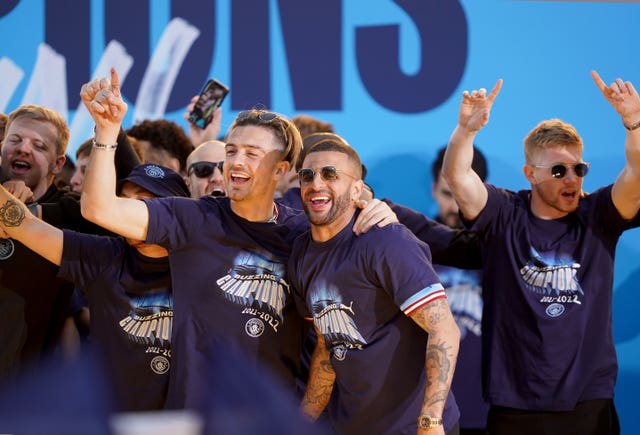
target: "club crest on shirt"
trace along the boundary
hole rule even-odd
[[[233,268],[224,276],[216,281],[226,299],[234,303],[244,307],[243,313],[255,316],[265,321],[276,331],[278,326],[283,320],[283,310],[290,292],[289,285],[284,279],[286,269],[282,263],[270,260],[256,253],[243,252],[235,258]]]
[[[342,302],[342,297],[336,288],[326,286],[316,287],[316,288],[309,293],[309,306],[312,307],[312,312],[315,325],[324,337],[333,356],[338,360],[344,360],[348,349],[361,349],[367,342],[358,330],[354,320],[353,301],[348,306]]]
[[[581,305],[584,293],[577,278],[577,273],[581,265],[570,259],[556,259],[553,254],[542,255],[531,247],[532,258],[525,266],[520,269],[520,274],[526,288],[537,295],[541,295],[539,302],[543,304],[549,304],[544,311],[550,317],[560,317],[566,310],[567,304]]]
[[[164,374],[168,372],[170,367],[169,361],[166,357],[162,356],[155,356],[151,361],[150,366],[153,372],[157,374]]]
[[[11,257],[15,251],[15,246],[12,240],[10,239],[0,239],[0,260],[5,260]]]

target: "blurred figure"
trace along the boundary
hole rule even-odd
[[[161,120],[145,120],[129,128],[126,133],[136,139],[140,148],[143,150],[143,161],[146,163],[154,163],[171,169],[185,176],[187,168],[186,163],[187,157],[193,150],[193,145],[182,128],[173,121],[159,119]]]
[[[482,346],[481,341],[481,332],[483,301],[482,296],[482,271],[478,269],[469,270],[438,264],[433,265],[445,289],[450,308],[461,335],[456,371],[451,387],[461,411],[460,435],[481,435],[485,433],[488,407],[482,396],[481,367]],[[433,179],[432,194],[438,204],[438,214],[435,220],[452,228],[463,228],[458,212],[458,206],[448,185],[441,172],[446,146],[439,150],[431,168]],[[484,183],[488,172],[485,158],[479,149],[475,148],[472,167]]]
[[[70,180],[73,175],[75,171],[75,165],[73,161],[67,153],[64,164],[60,172],[55,176],[54,180],[54,184],[60,189],[70,189],[71,185]]]
[[[463,226],[459,216],[459,209],[447,181],[443,177],[441,172],[446,146],[439,150],[436,158],[431,167],[432,179],[433,179],[431,192],[438,206],[438,215],[435,220],[442,223],[452,228],[462,228]],[[472,167],[484,183],[488,173],[486,160],[483,154],[474,146],[474,154],[472,163]]]
[[[225,189],[222,171],[225,157],[225,145],[222,141],[212,140],[203,143],[194,149],[187,159],[187,176],[185,179],[191,193],[191,198],[199,198],[206,195],[219,196],[225,196]]]
[[[307,115],[299,115],[290,119],[298,129],[303,140],[308,136],[313,134],[322,132],[333,133],[334,131],[332,124],[312,117]],[[296,166],[294,166],[289,171],[277,184],[275,197],[278,198],[283,197],[286,192],[292,188],[299,188],[299,185]],[[292,191],[293,196],[297,195],[299,198],[299,191]],[[304,157],[302,154],[299,158],[300,163]]]
[[[76,160],[74,173],[70,180],[71,187],[73,191],[79,194],[82,192],[84,178],[90,156],[92,145],[92,139],[89,139],[81,144],[76,151]]]

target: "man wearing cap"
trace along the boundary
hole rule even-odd
[[[60,268],[57,276],[71,281],[86,294],[91,312],[91,326],[93,341],[105,359],[114,389],[116,411],[139,411],[164,408],[171,364],[171,334],[173,318],[173,302],[167,250],[162,247],[136,240],[117,237],[89,235],[54,227],[31,214],[26,206],[14,197],[4,188],[0,188],[0,227],[11,237],[19,241]],[[181,176],[170,169],[152,164],[143,164],[134,168],[130,175],[118,183],[119,196],[134,199],[175,196],[188,197],[189,191]]]

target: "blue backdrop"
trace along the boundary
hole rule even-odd
[[[223,106],[223,129],[229,126],[237,111],[260,104],[289,116],[304,113],[330,122],[359,151],[370,172],[368,179],[379,197],[388,197],[433,216],[436,207],[431,199],[429,165],[455,125],[462,90],[493,86],[498,78],[504,78],[504,87],[494,106],[490,123],[478,136],[478,145],[489,159],[489,181],[513,189],[524,188],[522,138],[539,120],[559,117],[575,125],[586,143],[585,159],[593,164],[584,185],[588,191],[613,181],[624,163],[624,130],[617,115],[601,95],[588,75],[593,68],[609,83],[619,76],[640,86],[640,58],[634,33],[640,20],[640,4],[632,2],[582,2],[479,0],[271,0],[6,0],[0,3],[0,111],[9,112],[25,102],[44,104],[66,114],[73,131],[70,153],[91,134],[91,121],[83,110],[79,110],[79,86],[95,75],[104,76],[113,64],[124,78],[123,91],[130,105],[125,126],[144,118],[166,117],[186,127],[181,116],[187,103],[208,77],[216,77],[232,88]],[[631,433],[640,422],[640,414],[633,409],[633,392],[640,390],[640,317],[635,313],[638,302],[640,231],[634,229],[623,237],[618,248],[614,303],[614,327],[620,365],[616,399],[625,433]]]

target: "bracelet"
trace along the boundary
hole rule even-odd
[[[637,129],[640,128],[640,121],[639,121],[634,124],[630,125],[623,123],[624,127],[629,131],[632,131]]]
[[[110,151],[116,150],[118,144],[106,144],[98,143],[93,137],[92,143],[93,147],[99,149]]]

